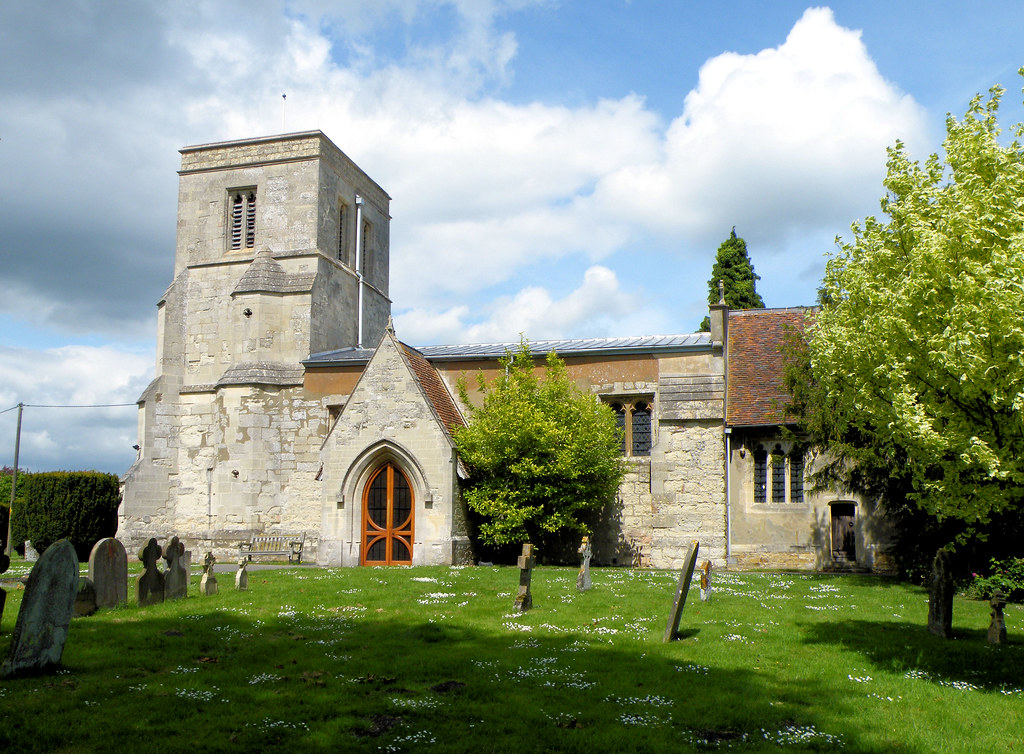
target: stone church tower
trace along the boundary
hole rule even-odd
[[[389,321],[389,196],[322,133],[316,131],[182,148],[174,279],[158,304],[157,375],[139,400],[139,458],[126,475],[118,535],[132,548],[152,536],[163,538],[175,534],[208,548],[231,548],[254,532],[304,530],[321,516],[320,449],[330,425],[330,397],[305,390],[303,361],[312,353],[377,346]],[[306,551],[315,556],[315,538]]]

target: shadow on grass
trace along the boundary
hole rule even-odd
[[[772,750],[782,743],[792,750],[830,750],[838,734],[850,751],[876,751],[848,730],[836,730],[837,720],[856,714],[856,702],[834,688],[753,667],[747,669],[702,667],[685,640],[662,645],[659,632],[618,646],[584,631],[518,632],[502,627],[504,616],[461,622],[458,616],[442,622],[388,615],[354,606],[315,616],[285,611],[260,619],[212,599],[190,598],[174,607],[122,608],[73,622],[60,674],[0,682],[0,696],[9,711],[0,722],[0,749],[11,751],[108,751],[114,744],[143,750],[378,751],[657,752],[726,747],[735,751]],[[851,643],[870,624],[815,639]],[[0,637],[0,651],[5,651],[9,635]]]
[[[1004,686],[1015,687],[1021,685],[1024,674],[1024,643],[1017,637],[1003,645],[987,644],[987,631],[979,629],[956,630],[952,639],[943,639],[928,632],[926,626],[909,622],[845,620],[831,623],[804,624],[802,628],[806,633],[805,641],[812,644],[838,645],[858,652],[880,669],[902,674],[913,672],[924,673],[932,680],[969,683],[984,689],[997,690]]]

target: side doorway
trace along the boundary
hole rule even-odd
[[[363,491],[361,565],[412,565],[414,527],[414,496],[407,477],[398,466],[389,461],[373,471]]]
[[[856,563],[856,531],[855,527],[856,507],[855,503],[832,503],[830,507],[831,511],[831,527],[832,559],[837,563]]]

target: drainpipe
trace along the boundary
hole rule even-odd
[[[356,246],[355,263],[357,279],[357,348],[363,348],[363,308],[364,286],[362,253],[363,239],[363,223],[362,219],[363,207],[363,199],[358,193],[355,197],[356,215]]]
[[[731,427],[726,427],[724,431],[725,433],[725,487],[726,509],[726,563],[728,564],[731,553],[731,486],[730,482],[731,472]]]

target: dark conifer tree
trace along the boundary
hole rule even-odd
[[[725,301],[731,309],[755,309],[766,308],[763,300],[756,290],[756,281],[761,279],[755,272],[748,255],[745,240],[737,236],[734,227],[729,238],[719,246],[711,277],[708,282],[708,304],[716,304],[719,300],[719,279],[724,283]],[[710,320],[706,315],[699,329],[705,332],[710,331]]]

